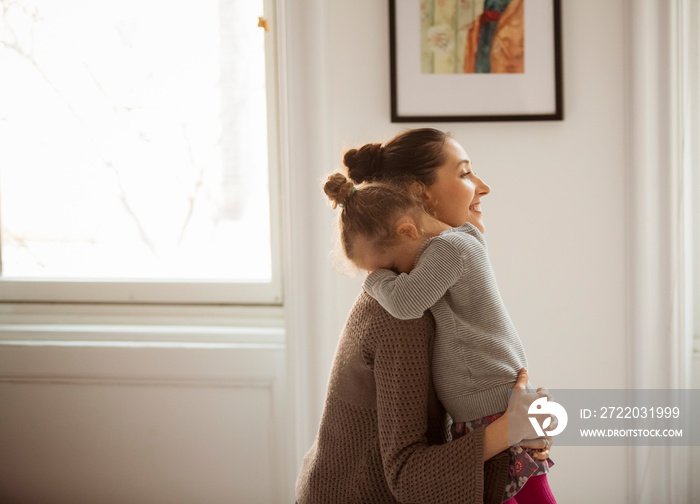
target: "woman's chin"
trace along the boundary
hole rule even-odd
[[[485,227],[481,218],[476,218],[472,215],[468,221],[468,222],[476,227],[481,233],[485,233]]]

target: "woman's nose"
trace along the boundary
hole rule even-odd
[[[479,195],[483,196],[488,194],[492,191],[491,190],[490,186],[484,182],[484,181],[477,177],[476,191]]]

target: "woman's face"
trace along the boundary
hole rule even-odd
[[[484,227],[480,202],[482,197],[490,193],[490,187],[477,177],[467,154],[460,144],[453,139],[448,138],[445,144],[447,160],[437,171],[437,179],[426,191],[427,202],[436,218],[452,227],[458,227],[468,222],[484,232]]]

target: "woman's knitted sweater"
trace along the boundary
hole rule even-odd
[[[505,451],[483,464],[483,428],[449,443],[449,427],[444,409],[437,399],[431,376],[432,345],[434,334],[434,322],[429,313],[416,320],[399,320],[392,317],[369,295],[362,291],[351,311],[337,349],[330,377],[326,402],[317,438],[305,458],[296,484],[296,497],[299,504],[318,503],[439,503],[443,504],[500,503],[507,475],[508,457]]]
[[[507,410],[509,393],[516,381],[520,369],[527,366],[527,358],[520,338],[502,300],[486,249],[486,243],[482,234],[474,225],[467,223],[460,227],[450,229],[427,241],[419,252],[415,266],[411,272],[398,275],[390,270],[376,270],[367,277],[364,287],[390,314],[401,319],[419,318],[429,308],[435,319],[437,335],[434,347],[433,374],[439,399],[456,422],[466,422]]]

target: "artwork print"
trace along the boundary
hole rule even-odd
[[[420,0],[421,73],[426,74],[521,74],[525,72],[525,0]]]
[[[563,120],[563,87],[561,31],[561,0],[389,0],[391,121],[396,122],[513,121]]]

